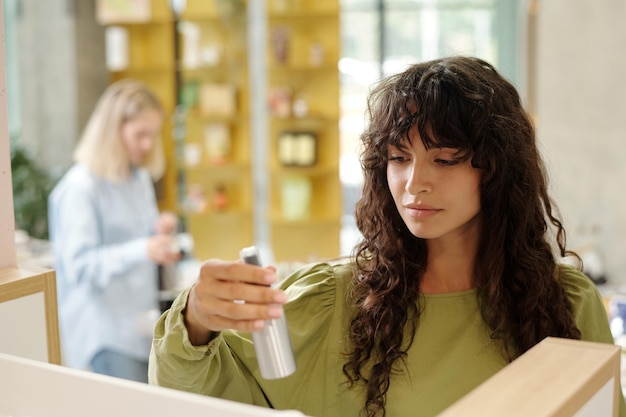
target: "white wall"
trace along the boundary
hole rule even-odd
[[[109,83],[109,78],[104,59],[104,28],[95,21],[95,0],[70,1],[66,0],[27,1],[21,0],[16,25],[19,76],[20,135],[19,141],[29,149],[43,166],[49,168],[55,176],[60,175],[72,162],[71,154],[85,124],[99,97]]]
[[[20,113],[22,117],[21,129],[19,141],[31,150],[40,163],[46,166],[55,166],[57,161],[69,160],[77,135],[77,114],[76,99],[77,93],[75,51],[75,25],[68,1],[63,0],[48,0],[46,1],[21,1],[18,18],[18,47],[20,78]]]
[[[587,243],[585,235],[593,225],[597,226],[598,248],[605,261],[607,276],[611,284],[626,284],[626,42],[626,2],[622,0],[545,0],[539,2],[537,45],[537,112],[538,136],[547,160],[552,181],[553,194],[560,208],[569,232],[568,241],[575,248]]]

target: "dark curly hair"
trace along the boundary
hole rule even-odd
[[[426,148],[434,146],[456,148],[469,157],[473,166],[481,170],[480,198],[483,217],[473,275],[483,316],[492,330],[492,337],[502,340],[506,359],[511,361],[548,336],[580,339],[566,294],[555,276],[556,256],[576,255],[565,248],[565,233],[556,208],[548,193],[546,171],[536,144],[534,128],[515,88],[488,63],[476,58],[458,56],[420,63],[384,80],[373,89],[368,100],[369,123],[361,138],[363,144],[361,159],[364,175],[363,195],[357,204],[356,221],[363,238],[354,250],[356,269],[349,296],[356,310],[350,324],[350,351],[343,369],[351,385],[361,380],[366,386],[365,414],[369,416],[385,415],[385,403],[392,373],[399,371],[413,340],[420,316],[420,282],[426,269],[427,253],[425,241],[412,235],[402,220],[389,190],[386,177],[388,144],[402,148],[410,129],[416,127]]]

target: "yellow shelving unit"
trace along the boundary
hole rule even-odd
[[[159,190],[161,208],[174,209],[184,218],[187,230],[194,238],[196,257],[202,259],[213,257],[233,259],[242,247],[257,243],[269,244],[276,262],[335,258],[339,255],[342,203],[339,173],[339,0],[267,0],[261,18],[267,31],[267,38],[258,40],[266,49],[266,77],[249,77],[248,50],[250,40],[247,34],[250,3],[245,0],[187,0],[183,12],[176,19],[167,0],[150,1],[151,13],[140,22],[108,21],[107,25],[120,25],[128,31],[128,66],[122,71],[112,72],[112,80],[129,77],[141,79],[155,90],[172,116],[164,128],[168,170]],[[268,96],[268,114],[257,110],[267,122],[263,135],[253,134],[251,126],[251,82],[264,83]],[[304,164],[285,162],[285,134],[307,139],[309,156],[314,155]],[[255,236],[259,222],[267,222],[268,242],[256,242],[263,236]],[[253,176],[261,164],[268,179],[261,189]],[[257,155],[255,139],[266,143],[267,155]],[[266,203],[266,208],[254,194],[259,188]]]
[[[340,236],[342,205],[339,171],[339,74],[338,70],[339,50],[339,4],[337,0],[267,0],[268,21],[267,48],[268,78],[268,92],[270,103],[269,138],[269,163],[270,181],[269,218],[272,250],[277,261],[305,261],[337,257],[340,252]],[[315,138],[314,146],[287,142],[286,135],[304,135]],[[301,159],[306,162],[299,165],[284,159],[284,152],[295,153],[295,160]],[[313,151],[314,156],[297,154]]]
[[[167,160],[167,170],[164,178],[156,185],[160,208],[175,211],[180,215],[194,239],[194,255],[198,258],[218,257],[231,258],[238,253],[240,247],[253,244],[252,203],[252,190],[250,169],[249,100],[247,82],[246,31],[246,2],[242,0],[187,0],[181,13],[176,16],[168,0],[160,0],[132,2],[100,0],[100,6],[108,6],[109,14],[101,13],[100,22],[108,26],[121,26],[126,32],[127,64],[125,68],[111,72],[111,82],[123,78],[135,78],[144,82],[154,90],[162,101],[168,116],[163,129],[163,139]]]
[[[184,188],[181,211],[186,219],[187,228],[194,238],[196,257],[203,259],[214,257],[233,259],[242,247],[253,244],[253,215],[252,211],[253,191],[251,180],[251,148],[249,128],[249,90],[248,86],[246,28],[246,2],[241,0],[223,1],[196,0],[188,2],[179,22],[180,58],[183,102],[187,109],[182,160],[178,161],[183,168]]]

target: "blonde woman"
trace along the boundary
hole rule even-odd
[[[164,158],[160,134],[164,115],[159,99],[144,84],[131,80],[121,80],[109,86],[100,99],[74,152],[74,163],[49,196],[50,234],[54,250],[64,365],[132,380],[147,381],[147,364],[152,334],[145,329],[145,317],[158,310],[158,284],[157,265],[175,263],[181,255],[172,250],[177,223],[176,217],[170,213],[159,214],[152,182],[164,173]]]

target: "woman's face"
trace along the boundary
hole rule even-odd
[[[132,165],[141,166],[144,162],[152,150],[160,134],[162,126],[162,117],[160,112],[154,109],[146,109],[139,113],[134,117],[123,123],[121,130],[121,139],[130,161]]]
[[[403,220],[413,235],[425,239],[438,239],[444,242],[461,238],[475,240],[479,234],[480,204],[480,171],[471,165],[471,159],[462,160],[456,149],[435,147],[426,150],[415,128],[411,134],[412,145],[407,143],[407,149],[401,150],[393,146],[388,146],[387,181],[397,208]]]

